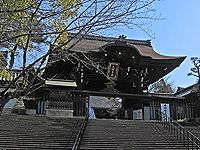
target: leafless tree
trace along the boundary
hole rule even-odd
[[[176,88],[175,86],[174,88],[174,82],[169,82],[169,77],[167,78],[163,78],[155,82],[148,87],[148,91],[151,93],[174,93]]]
[[[191,68],[191,72],[187,74],[189,75],[187,76],[193,76],[197,78],[197,83],[193,88],[193,92],[195,93],[199,93],[197,94],[200,99],[200,58],[196,57],[192,57],[191,60],[192,64],[195,65]]]
[[[91,1],[87,0],[74,0],[72,5],[62,5],[65,1],[61,1],[60,5],[54,6],[52,1],[44,0],[35,1],[28,1],[24,7],[12,8],[16,6],[10,4],[5,7],[1,6],[0,15],[1,25],[0,38],[0,44],[1,46],[9,49],[10,57],[10,68],[11,70],[14,63],[14,59],[17,58],[21,59],[21,66],[22,70],[18,77],[11,81],[1,93],[0,104],[0,113],[4,105],[12,98],[27,95],[31,90],[35,90],[32,87],[34,81],[39,73],[43,70],[48,57],[56,53],[60,56],[58,60],[65,58],[71,59],[71,57],[79,59],[75,53],[69,56],[68,51],[84,38],[84,36],[89,34],[98,35],[103,35],[107,36],[110,34],[114,35],[115,32],[122,27],[130,29],[137,27],[148,35],[153,36],[150,29],[151,21],[162,19],[160,16],[155,14],[156,10],[152,6],[152,4],[160,0],[95,0]],[[21,86],[17,87],[13,93],[7,91],[21,78],[24,78]],[[30,79],[28,71],[33,67],[37,68]],[[68,48],[67,45],[76,37],[76,42]],[[67,38],[69,32],[75,33],[73,37]],[[92,60],[87,59],[86,64],[97,65],[94,63],[90,63]],[[42,49],[46,49],[46,51],[42,51]],[[43,42],[43,47],[40,46]],[[7,1],[11,2],[12,0]]]

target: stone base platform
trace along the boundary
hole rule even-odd
[[[50,117],[65,118],[73,118],[73,110],[66,110],[52,109],[46,109],[46,117]]]

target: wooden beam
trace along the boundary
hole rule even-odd
[[[184,97],[180,97],[166,96],[158,95],[148,94],[150,93],[146,94],[147,93],[141,94],[135,94],[123,93],[119,93],[105,92],[95,91],[79,90],[72,90],[69,92],[74,93],[87,94],[93,96],[97,96],[112,97],[130,98],[139,99],[169,99],[176,100],[174,99],[179,100],[186,100],[188,99]]]

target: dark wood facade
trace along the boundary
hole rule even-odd
[[[43,76],[46,80],[53,77],[54,79],[67,81],[69,80],[75,82],[77,86],[72,89],[62,88],[63,92],[75,91],[80,90],[75,96],[65,93],[70,97],[66,97],[63,101],[62,94],[52,94],[53,91],[57,92],[62,91],[57,87],[53,87],[49,90],[43,91],[42,102],[37,101],[37,113],[45,113],[43,107],[49,107],[50,105],[49,101],[52,101],[51,105],[56,107],[57,105],[55,101],[65,102],[72,102],[73,107],[68,107],[74,110],[74,115],[83,115],[85,111],[86,102],[88,98],[83,95],[82,91],[88,91],[88,93],[99,92],[100,96],[105,96],[116,97],[115,93],[121,93],[121,95],[116,95],[123,98],[123,106],[122,110],[130,109],[143,109],[144,107],[149,107],[150,119],[156,119],[155,108],[160,109],[160,103],[170,103],[171,113],[173,118],[193,117],[195,113],[193,103],[180,98],[176,98],[172,96],[167,98],[163,96],[159,98],[152,98],[152,96],[147,96],[143,91],[147,89],[150,84],[161,78],[176,68],[184,61],[185,57],[177,57],[160,55],[154,51],[150,40],[141,40],[125,39],[124,35],[118,38],[114,38],[90,36],[87,36],[74,46],[61,54],[58,51],[58,56],[54,55],[50,56],[49,63],[53,64],[45,70]],[[69,34],[69,38],[73,38],[69,45],[69,46],[73,45],[78,39],[74,37],[74,34]],[[123,95],[124,94],[132,94],[131,98]],[[187,113],[181,113],[183,108],[187,110]],[[60,61],[56,61],[59,57]]]
[[[73,116],[84,116],[88,107],[89,103],[89,95],[87,94],[81,94],[77,92],[71,92],[70,90],[60,89],[59,88],[47,89],[43,88],[45,89],[41,89],[34,93],[32,96],[36,100],[32,101],[26,101],[25,99],[25,103],[26,109],[36,109],[36,113],[39,114],[44,114],[46,113],[46,109],[50,109],[67,110],[73,110]]]
[[[124,36],[120,36],[120,38],[111,38],[101,37],[87,36],[78,43],[72,48],[65,53],[66,54],[62,53],[63,57],[65,57],[60,59],[62,60],[55,63],[50,67],[45,70],[43,77],[47,79],[53,77],[59,79],[74,80],[77,84],[77,89],[82,90],[86,90],[99,91],[106,88],[106,83],[110,82],[114,82],[116,84],[114,88],[123,93],[141,93],[152,83],[156,81],[170,72],[180,65],[185,58],[186,57],[180,57],[164,56],[159,54],[154,51],[150,41],[132,40],[126,40]],[[49,62],[53,62],[55,59],[59,59],[54,55],[49,58]],[[68,46],[73,45],[77,38],[73,38],[72,42]],[[67,55],[67,57],[63,56]]]

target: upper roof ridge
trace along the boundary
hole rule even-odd
[[[85,39],[93,40],[104,41],[114,42],[122,37],[126,38],[126,36],[122,35],[119,36],[119,38],[113,37],[100,36],[92,35],[85,35],[84,38]],[[153,46],[151,45],[151,41],[150,39],[146,40],[130,39],[124,39],[128,42],[126,43],[135,44],[142,45]],[[68,33],[68,36],[72,36],[76,34],[74,33]]]

